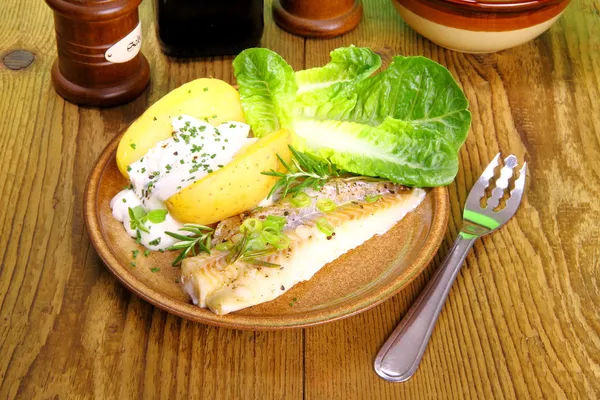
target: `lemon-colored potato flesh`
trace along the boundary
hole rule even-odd
[[[169,198],[165,203],[172,216],[181,222],[203,224],[210,224],[238,214],[242,212],[255,207],[267,196],[277,179],[273,177],[260,174],[264,171],[282,170],[282,166],[276,155],[279,154],[287,163],[291,157],[288,146],[291,141],[291,136],[287,130],[280,130],[260,139],[236,156],[233,161],[221,169],[208,175]]]
[[[214,126],[226,121],[232,121],[245,122],[238,92],[232,86],[221,80],[209,78],[202,78],[187,83],[172,91],[159,100],[149,108],[135,121],[128,127],[119,144],[116,157],[118,168],[123,175],[128,178],[127,167],[132,163],[138,160],[151,148],[158,142],[170,138],[173,130],[171,122],[172,117],[184,114],[201,119],[205,119]]]

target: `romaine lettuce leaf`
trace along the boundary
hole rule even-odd
[[[234,60],[235,73],[238,80],[244,113],[256,136],[263,136],[282,127],[289,128],[296,132],[297,146],[304,151],[327,158],[340,168],[361,175],[382,177],[401,184],[424,187],[446,185],[454,179],[458,169],[458,151],[465,141],[471,120],[466,97],[446,68],[424,57],[396,57],[386,70],[374,76],[369,76],[380,66],[380,58],[368,49],[351,47],[337,49],[331,53],[331,62],[323,67],[294,73],[287,63],[274,52],[264,49],[247,49]]]
[[[331,61],[324,66],[296,72],[296,80],[298,87],[298,95],[307,92],[311,92],[326,88],[337,83],[357,80],[361,80],[369,76],[381,66],[381,57],[368,48],[360,48],[353,46],[335,49],[330,53]]]
[[[433,135],[420,135],[411,124],[403,121],[388,119],[379,128],[360,123],[329,120],[295,119],[292,126],[297,136],[296,146],[299,150],[328,159],[339,168],[357,174],[385,178],[391,181],[410,186],[438,186],[450,184],[458,171],[458,158],[456,150],[444,138]]]
[[[320,92],[318,97],[303,96],[295,107],[302,111],[302,116],[310,118],[357,122],[374,126],[381,124],[388,116],[398,120],[409,122],[418,130],[434,133],[445,138],[457,151],[464,142],[471,122],[471,116],[468,110],[468,101],[448,70],[431,60],[423,57],[406,57],[396,56],[386,70],[376,75],[360,81],[345,82]]]
[[[245,117],[256,137],[262,137],[281,128],[289,127],[292,115],[292,109],[297,90],[294,71],[281,56],[270,50],[262,48],[251,48],[243,51],[233,61],[234,72],[238,82],[241,101],[243,106]]]

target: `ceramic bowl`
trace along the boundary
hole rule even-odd
[[[499,51],[519,45],[534,39],[548,29],[560,16],[570,0],[540,0],[506,1],[448,0],[392,0],[395,7],[404,20],[416,31],[438,45],[453,50],[472,53],[487,53]]]

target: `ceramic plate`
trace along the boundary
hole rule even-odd
[[[322,268],[311,280],[298,284],[276,300],[219,317],[208,310],[194,306],[179,285],[180,268],[170,266],[176,254],[172,252],[159,253],[154,251],[149,257],[143,257],[144,248],[127,235],[122,225],[112,217],[109,201],[129,182],[120,174],[116,164],[115,155],[121,134],[104,149],[91,174],[86,188],[84,210],[87,227],[92,243],[107,266],[126,287],[147,301],[164,310],[191,320],[207,324],[240,329],[280,329],[315,325],[346,317],[368,309],[391,297],[422,272],[439,248],[445,231],[449,210],[447,188],[430,189],[422,204],[383,236],[377,236]],[[135,267],[131,267],[132,253],[136,249],[140,250]]]

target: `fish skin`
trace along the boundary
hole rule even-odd
[[[337,206],[357,201],[363,201],[367,195],[375,196],[392,195],[398,193],[411,191],[413,189],[385,181],[373,181],[338,179],[332,179],[319,190],[309,189],[303,191],[313,200],[309,206],[301,208],[294,207],[287,201],[280,199],[273,205],[266,207],[261,207],[221,221],[217,226],[214,233],[212,242],[213,246],[219,243],[226,242],[239,232],[239,225],[247,218],[265,219],[269,215],[286,217],[287,221],[284,230],[294,228],[302,224],[304,220],[308,219],[317,214],[323,214],[316,206],[318,200],[325,198],[332,200]]]
[[[341,206],[326,214],[316,210],[316,198],[309,207],[296,209],[286,202],[280,202],[272,206],[257,209],[223,221],[215,229],[215,243],[226,241],[239,231],[239,226],[245,218],[265,218],[269,215],[283,215],[287,212],[288,221],[283,231],[291,240],[289,248],[277,251],[260,259],[280,267],[262,267],[240,261],[228,265],[226,258],[228,252],[213,250],[210,255],[204,254],[185,259],[182,264],[182,285],[199,307],[207,307],[217,314],[222,315],[275,299],[299,282],[308,280],[325,265],[374,236],[385,233],[409,212],[418,206],[426,195],[423,189],[411,189],[389,183],[355,181],[356,185],[349,185],[333,190],[329,184],[317,192],[306,191],[309,196],[329,198]],[[316,221],[324,217],[334,228],[335,234],[328,237],[317,228]],[[367,202],[364,198],[368,195],[381,195],[376,202]]]

